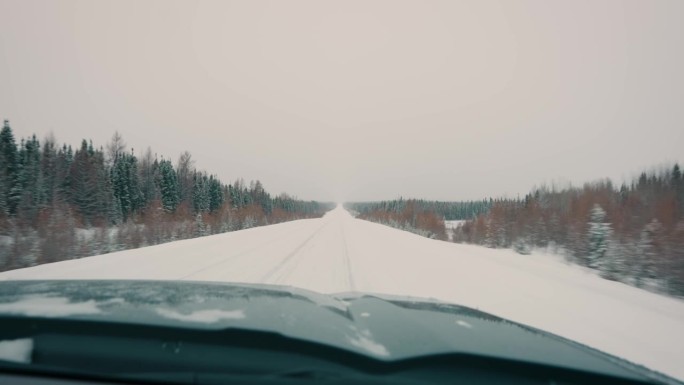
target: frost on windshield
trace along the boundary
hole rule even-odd
[[[51,317],[61,317],[77,315],[84,315],[97,314],[101,313],[96,301],[92,300],[81,302],[70,302],[68,298],[62,297],[50,297],[28,296],[11,303],[6,303],[0,304],[0,313],[25,315],[26,316]]]
[[[33,349],[33,340],[29,338],[23,338],[25,339],[5,340],[0,341],[0,360],[21,363],[31,363],[31,356]]]
[[[383,345],[377,342],[372,339],[372,335],[369,330],[359,330],[353,325],[349,328],[354,332],[354,336],[347,336],[347,341],[352,345],[365,351],[373,354],[377,356],[388,357],[390,353],[387,348]]]
[[[186,314],[167,309],[160,308],[156,309],[156,313],[161,316],[167,318],[186,322],[209,323],[216,323],[222,320],[243,319],[245,318],[245,314],[243,310],[226,311],[214,309],[197,311]]]
[[[455,321],[457,325],[470,329],[473,326],[469,323],[463,320],[459,320],[461,319]]]

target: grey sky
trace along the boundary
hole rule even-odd
[[[191,152],[198,168],[214,173],[227,183],[238,177],[261,180],[271,193],[288,192],[306,199],[389,199],[404,196],[451,200],[522,194],[543,181],[562,180],[578,183],[606,176],[618,179],[662,162],[681,161],[684,136],[684,1],[319,1],[54,1],[0,0],[0,118],[9,118],[17,136],[54,132],[60,142],[78,144],[84,136],[103,146],[117,129],[136,152],[150,146],[156,153],[175,159],[184,149]]]

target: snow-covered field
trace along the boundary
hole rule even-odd
[[[358,291],[432,298],[472,307],[557,334],[684,380],[684,301],[655,294],[600,278],[583,268],[567,265],[557,257],[545,255],[523,256],[509,250],[497,250],[431,240],[406,232],[356,219],[339,207],[320,219],[304,220],[69,261],[2,273],[0,279],[149,279],[225,281],[290,285],[325,293]]]

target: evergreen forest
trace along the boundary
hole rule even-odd
[[[331,208],[332,204],[300,200],[285,194],[271,195],[258,180],[247,183],[241,178],[227,184],[216,176],[197,169],[189,152],[182,153],[176,161],[155,155],[150,148],[139,154],[128,148],[123,138],[116,132],[106,146],[97,147],[85,138],[76,148],[66,144],[58,144],[53,136],[40,141],[34,136],[17,141],[6,119],[0,133],[0,271],[71,259],[259,226],[297,219],[319,217]]]

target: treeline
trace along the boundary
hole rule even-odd
[[[447,240],[447,235],[444,220],[454,220],[470,218],[487,211],[492,204],[491,200],[464,202],[445,202],[407,199],[401,198],[397,200],[374,202],[356,202],[344,204],[347,209],[356,213],[358,218],[384,224],[396,228],[412,232],[432,239]]]
[[[84,140],[76,150],[67,144],[58,145],[52,136],[41,142],[34,136],[17,143],[6,119],[0,134],[0,271],[172,241],[298,219],[320,216],[333,206],[311,201],[302,201],[283,194],[273,198],[257,180],[247,184],[240,179],[231,184],[225,184],[215,176],[195,169],[190,152],[183,153],[174,166],[172,160],[156,157],[150,149],[138,156],[129,150],[119,134],[115,134],[106,147],[95,148],[91,142]]]
[[[394,200],[375,202],[359,202],[347,203],[347,207],[359,213],[363,214],[371,212],[379,212],[398,213],[404,210],[409,204],[415,206],[415,209],[424,212],[431,212],[445,220],[461,220],[470,219],[478,215],[488,212],[493,203],[492,199],[477,201],[447,202],[445,201],[431,201],[419,199],[410,199],[406,200],[399,198],[398,200]]]
[[[678,164],[661,170],[642,173],[630,183],[616,187],[609,179],[587,184],[580,188],[569,187],[561,189],[543,187],[535,189],[522,199],[496,201],[488,212],[466,222],[454,232],[454,240],[485,245],[489,247],[511,247],[524,254],[534,247],[553,247],[567,255],[576,263],[598,270],[603,277],[642,287],[648,286],[653,289],[684,296],[684,180]]]

